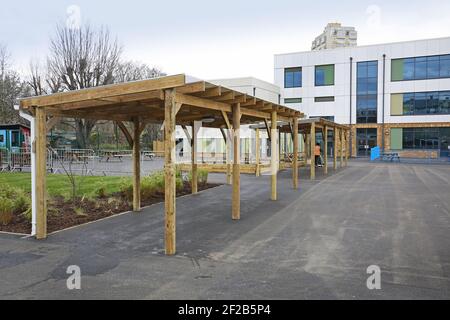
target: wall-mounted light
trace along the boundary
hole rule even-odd
[[[215,120],[215,117],[206,117],[201,120],[203,123],[211,123],[215,122],[216,118]]]

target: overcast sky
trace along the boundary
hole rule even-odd
[[[52,0],[28,1],[20,0],[0,0],[0,42],[6,44],[13,57],[15,66],[24,73],[31,58],[44,58],[47,52],[48,43],[57,23],[75,22],[80,12],[82,21],[95,26],[107,25],[123,46],[125,58],[157,66],[169,74],[184,73],[205,79],[246,76],[253,76],[273,82],[273,55],[278,53],[310,50],[311,42],[323,29],[328,22],[338,21],[346,25],[355,26],[359,33],[359,45],[450,36],[450,1],[446,0],[380,0],[376,1],[354,0],[343,1],[263,0],[235,0],[215,1],[207,0],[173,1],[135,0],[120,1],[104,0]]]

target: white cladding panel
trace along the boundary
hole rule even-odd
[[[281,89],[282,99],[291,98],[302,98],[302,103],[289,105],[291,107],[302,111],[308,116],[334,116],[337,123],[350,124],[350,57],[353,57],[352,90],[352,124],[356,124],[356,81],[357,63],[367,61],[378,61],[378,122],[382,124],[383,100],[383,55],[386,54],[385,93],[385,123],[405,123],[450,122],[450,115],[410,116],[390,116],[390,93],[397,93],[450,90],[450,79],[391,82],[391,59],[436,55],[450,54],[450,37],[448,38],[434,39],[399,43],[376,45],[318,51],[282,54],[275,56],[275,72],[274,76],[275,82]],[[315,65],[335,64],[335,86],[315,87]],[[302,88],[284,88],[284,68],[302,67]],[[325,96],[335,96],[335,102],[314,102],[315,97],[323,97]]]

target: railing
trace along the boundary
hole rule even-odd
[[[10,162],[9,151],[6,149],[2,149],[4,148],[0,149],[0,172],[5,171],[10,169]]]
[[[19,148],[10,153],[10,163],[9,167],[11,171],[22,171],[25,169],[31,168],[31,150],[28,148]]]

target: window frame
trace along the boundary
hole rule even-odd
[[[285,89],[298,88],[302,88],[303,77],[302,76],[302,67],[292,67],[288,68],[285,68],[284,71],[284,87]],[[300,81],[299,85],[296,85],[295,80],[295,73],[299,73],[300,75]],[[287,78],[288,74],[292,74],[292,86],[288,86],[288,83]]]
[[[322,65],[316,65],[315,68],[315,74],[314,72],[315,78],[315,86],[318,87],[323,87],[334,86],[335,84],[335,77],[336,75],[335,64],[326,64]],[[332,84],[327,84],[326,81],[326,74],[324,71],[324,84],[318,84],[318,80],[317,73],[319,68],[327,67],[331,67],[332,65],[333,69],[333,79]]]

